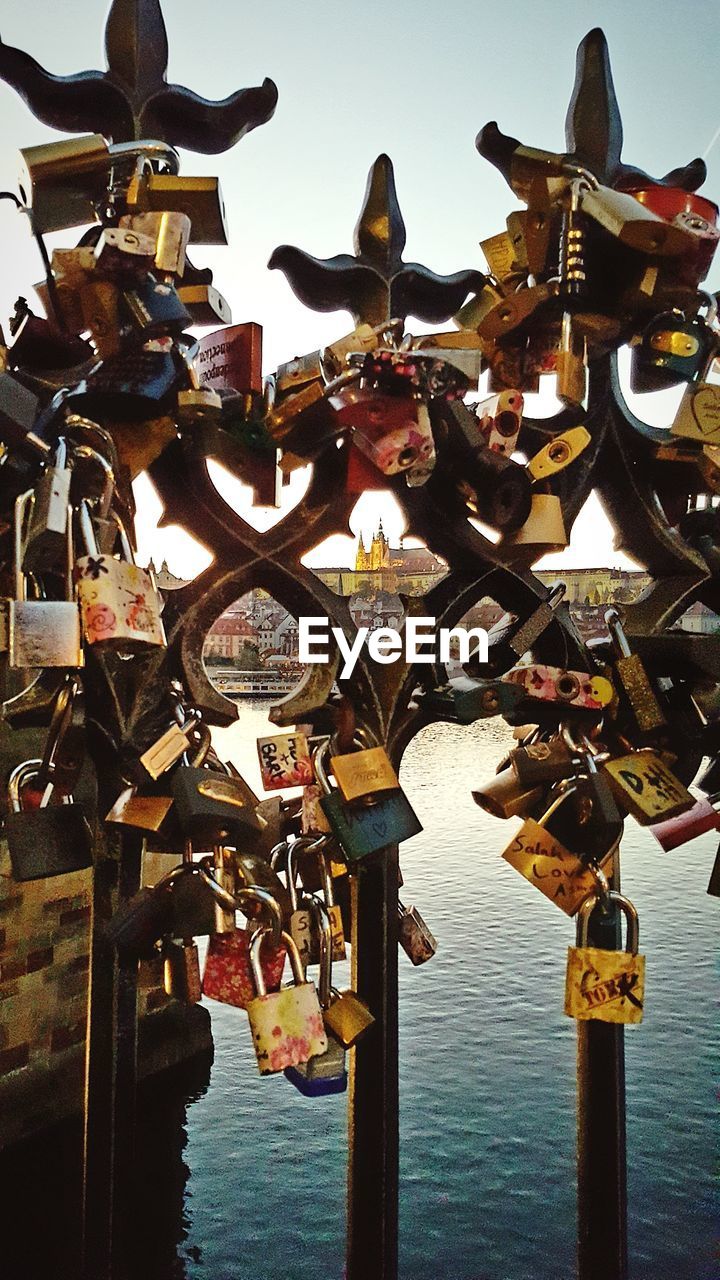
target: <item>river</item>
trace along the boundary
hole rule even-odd
[[[504,723],[487,722],[468,727],[435,724],[410,743],[401,778],[425,830],[401,848],[405,901],[417,903],[439,941],[438,956],[418,970],[400,956],[401,1195],[400,1276],[414,1280],[571,1280],[574,1275],[575,1024],[562,1013],[566,946],[573,941],[574,925],[499,857],[518,821],[501,822],[486,815],[472,801],[471,787],[491,774],[512,737]],[[718,1280],[716,1153],[716,944],[719,902],[705,894],[717,838],[708,834],[672,854],[664,854],[649,835],[628,819],[622,864],[623,888],[639,909],[641,950],[647,955],[646,1018],[626,1032],[631,1276],[636,1280]],[[305,1100],[282,1078],[259,1078],[243,1013],[211,1002],[216,1054],[209,1090],[187,1109],[186,1241],[180,1248],[188,1280],[341,1279],[343,1272],[345,1169],[345,1097]],[[216,735],[222,750],[257,780],[254,740],[266,727],[263,704],[244,704],[237,725]]]

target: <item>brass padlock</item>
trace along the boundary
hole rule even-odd
[[[616,796],[640,825],[648,825],[665,820],[684,812],[695,804],[695,798],[665,764],[657,752],[647,747],[604,762],[603,768],[607,774]]]
[[[600,896],[588,898],[578,913],[576,946],[568,948],[564,1013],[578,1020],[590,1020],[633,1025],[642,1021],[644,999],[645,957],[638,954],[639,930],[637,911],[629,900],[615,891],[609,891],[605,896],[607,903],[621,909],[627,920],[627,950],[620,951],[588,946],[590,916],[604,901]]]
[[[139,213],[172,211],[186,214],[191,222],[190,243],[227,245],[228,233],[223,199],[219,179],[211,176],[183,177],[173,174],[160,174],[146,171],[134,175],[128,187],[127,196],[127,210],[133,214]]]
[[[197,944],[191,938],[180,941],[166,939],[163,945],[164,987],[167,995],[189,1004],[198,1003],[202,996],[202,985]]]
[[[569,544],[564,524],[560,499],[557,495],[549,493],[533,493],[531,500],[531,511],[526,521],[520,528],[505,535],[503,539],[504,546],[538,545],[559,551]]]
[[[378,794],[399,789],[399,780],[384,748],[380,746],[370,747],[361,745],[359,749],[348,753],[330,755],[330,765],[344,802],[372,804]],[[354,735],[361,744],[365,741],[365,734],[359,731]]]
[[[614,671],[617,675],[630,704],[633,715],[641,732],[648,732],[661,728],[667,721],[650,682],[644,666],[638,654],[632,654],[622,626],[619,614],[614,608],[605,612],[605,622],[608,627],[615,650],[618,655],[614,664]]]
[[[571,784],[563,787],[538,821],[527,817],[501,856],[542,893],[569,916],[574,915],[585,901],[597,892],[597,877],[592,869],[548,831],[546,825],[554,812],[575,792],[576,787]],[[601,866],[614,854],[614,846],[602,861]],[[582,828],[578,825],[578,835],[582,839]]]

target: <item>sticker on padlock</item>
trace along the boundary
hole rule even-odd
[[[312,783],[314,778],[310,753],[305,733],[297,732],[258,738],[257,746],[263,789],[267,791],[300,786],[304,787]]]
[[[592,869],[580,858],[568,849],[546,829],[546,825],[555,811],[568,800],[574,788],[568,788],[555,798],[538,821],[527,817],[501,856],[545,896],[569,916],[574,915],[586,899],[597,893],[597,879]],[[604,861],[612,856],[612,849]]]
[[[540,664],[534,664],[524,667],[518,667],[506,673],[501,679],[519,686],[527,697],[585,711],[601,711],[613,701],[614,690],[610,681],[604,677],[593,673],[572,671]]]
[[[85,639],[87,644],[130,652],[146,648],[166,647],[166,639],[160,615],[161,603],[152,574],[135,564],[131,547],[123,526],[119,523],[123,559],[99,554],[88,503],[82,500],[79,507],[80,530],[86,553],[75,562],[75,577]]]
[[[600,908],[602,899],[598,896],[587,899],[578,912],[576,946],[568,948],[564,1013],[576,1019],[625,1024],[637,1024],[642,1020],[644,1003],[645,957],[638,954],[639,936],[638,916],[633,904],[619,893],[610,890],[606,896],[608,906],[618,908],[625,916],[627,924],[627,946],[625,951],[610,950],[588,945],[590,919],[595,910]]]

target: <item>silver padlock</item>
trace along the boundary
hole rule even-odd
[[[71,471],[67,463],[67,443],[62,437],[58,442],[53,460],[49,462],[35,486],[29,516],[23,556],[23,571],[28,572],[42,572],[64,567],[67,555],[67,531],[70,496]]]
[[[29,490],[16,499],[14,511],[14,579],[15,598],[9,601],[8,624],[8,660],[10,668],[76,668],[84,665],[80,628],[80,616],[77,604],[72,598],[71,578],[73,557],[71,523],[68,516],[68,529],[66,559],[66,588],[68,596],[65,600],[26,599],[26,579],[22,568],[24,547],[23,534],[28,507],[34,492]]]

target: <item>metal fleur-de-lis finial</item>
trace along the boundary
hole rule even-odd
[[[27,53],[0,42],[0,77],[13,87],[41,122],[66,132],[100,133],[116,143],[150,137],[198,152],[213,154],[228,150],[248,132],[271,118],[277,102],[277,86],[267,78],[261,86],[237,91],[221,101],[208,101],[184,87],[167,84],[168,42],[159,0],[113,0],[106,26],[105,37],[107,72],[87,71],[68,76],[52,75]]]
[[[441,277],[420,264],[403,262],[402,253],[406,239],[405,226],[398,202],[392,163],[386,155],[380,155],[372,166],[360,215],[354,234],[355,255],[341,254],[329,259],[319,259],[293,246],[283,244],[273,252],[268,265],[283,271],[296,295],[306,306],[319,311],[348,310],[356,321],[377,325],[394,318],[405,319],[409,313],[426,322],[441,323],[454,314],[471,291],[482,288],[486,278],[480,272],[468,270]]]
[[[621,161],[623,137],[622,123],[613,82],[607,43],[603,32],[597,28],[588,33],[578,46],[575,81],[565,125],[567,159],[588,169],[604,184],[617,189],[640,185],[644,182],[679,187],[689,191],[695,191],[706,178],[706,166],[701,158],[668,172],[662,179],[653,178],[642,170]],[[483,127],[476,140],[477,150],[501,171],[509,182],[511,155],[520,144],[518,140],[503,134],[494,121]]]

